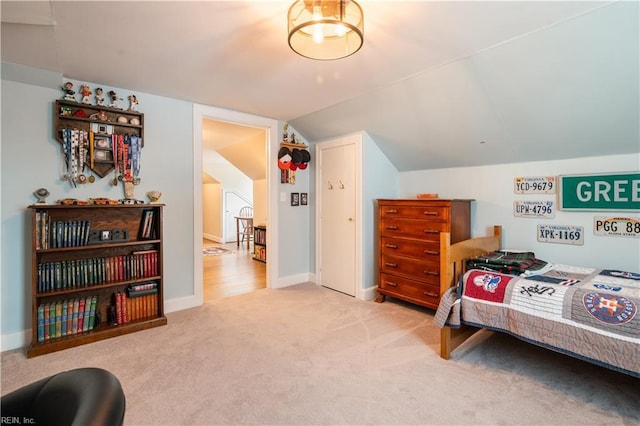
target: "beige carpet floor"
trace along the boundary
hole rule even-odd
[[[520,342],[507,336],[486,331],[480,332],[447,362],[438,357],[438,329],[432,324],[433,312],[394,301],[382,303],[364,302],[312,284],[304,284],[277,290],[260,290],[253,293],[217,300],[201,307],[168,314],[169,325],[30,359],[21,351],[2,352],[2,394],[56,372],[84,366],[106,367],[120,378],[127,397],[126,425],[239,425],[243,424],[300,425],[640,425],[640,380]]]

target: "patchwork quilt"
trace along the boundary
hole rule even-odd
[[[600,270],[556,264],[543,274],[523,277],[487,270],[471,269],[462,277],[460,285],[443,296],[435,321],[440,326],[458,327],[462,323],[478,327],[506,332],[526,341],[640,378],[640,274],[614,270]]]

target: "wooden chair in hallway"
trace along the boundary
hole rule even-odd
[[[249,206],[245,206],[240,209],[238,216],[236,216],[236,227],[237,247],[239,247],[241,243],[244,244],[245,238],[247,243],[247,249],[251,248],[250,247],[250,242],[253,237],[253,208]]]

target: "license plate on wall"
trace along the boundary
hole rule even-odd
[[[554,201],[514,201],[513,206],[514,210],[513,211],[515,217],[524,217],[547,218],[554,218],[555,214]]]
[[[514,193],[521,194],[556,194],[555,176],[538,176],[536,177],[518,177],[514,178]]]
[[[584,245],[584,230],[582,226],[560,225],[537,225],[537,240],[540,242],[544,242],[565,244],[574,245]]]
[[[628,217],[612,217],[596,216],[594,219],[594,235],[603,236],[616,236],[623,237],[640,238],[640,219]]]

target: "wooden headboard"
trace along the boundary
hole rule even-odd
[[[502,233],[502,227],[498,225],[493,227],[493,236],[479,237],[461,241],[452,245],[450,242],[450,233],[440,233],[440,251],[441,255],[440,274],[440,294],[443,295],[449,288],[457,285],[460,276],[466,272],[466,268],[465,261],[472,257],[497,250],[501,249]],[[444,327],[441,331],[441,343],[440,354],[442,358],[449,359],[451,351],[465,340],[477,330],[470,327],[455,329]]]

